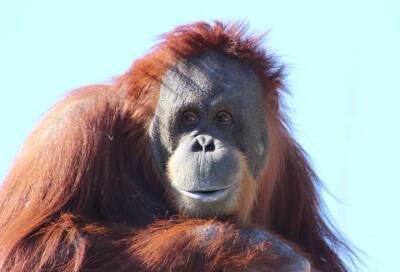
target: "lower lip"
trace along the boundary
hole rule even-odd
[[[192,199],[204,202],[213,202],[221,200],[227,196],[228,192],[228,188],[224,189],[222,189],[217,191],[211,192],[188,192],[190,191],[179,190],[182,194]]]

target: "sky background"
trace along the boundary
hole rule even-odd
[[[365,253],[361,255],[365,263],[359,271],[399,271],[400,189],[400,105],[399,65],[400,61],[400,1],[345,1],[215,1],[99,1],[28,1],[14,0],[0,2],[0,183],[5,176],[22,142],[44,113],[69,90],[92,83],[108,82],[128,69],[133,61],[147,52],[159,35],[178,25],[200,20],[246,20],[253,32],[270,31],[264,44],[287,65],[287,85],[292,94],[287,98],[295,136],[309,154],[316,171],[332,195],[324,193],[324,197],[336,225],[353,244]]]

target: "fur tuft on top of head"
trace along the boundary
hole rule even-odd
[[[140,100],[149,90],[158,90],[161,83],[161,79],[165,72],[180,60],[193,58],[209,51],[215,51],[222,52],[233,58],[248,64],[256,73],[260,79],[266,91],[273,92],[283,88],[283,66],[276,61],[273,56],[262,47],[263,39],[265,35],[252,35],[248,33],[246,24],[242,22],[223,23],[219,21],[212,22],[214,23],[201,22],[180,26],[169,32],[160,36],[160,42],[154,46],[151,52],[142,58],[136,61],[129,71],[122,77],[120,82],[124,85],[129,95]]]

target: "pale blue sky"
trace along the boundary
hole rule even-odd
[[[253,31],[271,30],[266,43],[288,66],[288,86],[293,95],[288,99],[296,137],[309,154],[318,173],[330,191],[338,200],[326,195],[326,201],[337,224],[345,235],[367,255],[363,257],[367,265],[360,271],[398,271],[400,216],[400,159],[400,105],[399,65],[400,61],[400,1],[249,1],[109,1],[41,1],[15,0],[0,2],[0,125],[0,181],[4,178],[16,152],[26,136],[50,106],[69,90],[87,84],[108,81],[126,70],[135,59],[143,55],[154,43],[156,36],[180,24],[201,20],[214,20],[246,19]]]

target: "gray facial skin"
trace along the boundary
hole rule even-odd
[[[231,58],[223,53],[211,51],[195,58],[179,62],[163,76],[159,99],[154,118],[150,127],[150,134],[155,163],[163,177],[170,186],[175,199],[182,205],[189,207],[189,214],[196,216],[222,215],[230,212],[228,207],[237,199],[238,190],[243,174],[240,158],[244,157],[249,174],[256,178],[265,163],[268,145],[265,111],[263,100],[262,87],[260,81],[252,69],[246,64]]]

